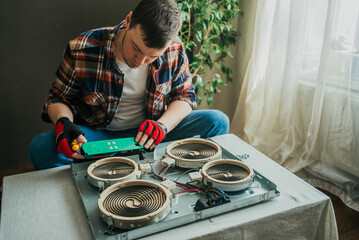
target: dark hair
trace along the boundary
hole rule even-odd
[[[140,25],[144,33],[144,42],[147,47],[159,49],[165,46],[166,43],[176,37],[180,28],[182,23],[181,12],[177,4],[172,0],[142,0],[139,4],[134,10],[131,18],[130,29],[134,27],[138,24]]]

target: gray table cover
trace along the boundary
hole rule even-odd
[[[244,162],[252,167],[277,185],[280,195],[274,199],[227,213],[148,236],[143,239],[278,239],[338,239],[338,233],[332,203],[328,197],[256,150],[234,135],[229,134],[211,138],[233,154],[243,158]],[[92,239],[91,230],[87,222],[84,209],[69,167],[65,166],[56,168],[5,177],[3,181],[3,190],[1,216],[0,237],[7,240],[18,239]]]

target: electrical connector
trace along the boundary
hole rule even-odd
[[[176,186],[176,183],[170,180],[166,180],[160,183],[160,184],[165,187],[171,192],[173,193]]]
[[[147,164],[139,164],[139,168],[142,174],[144,174],[150,172],[151,172],[151,168],[150,164],[146,163]]]
[[[202,174],[201,176],[200,172],[191,172],[190,171],[189,176],[191,180],[192,181],[196,181],[201,182],[202,180]]]
[[[167,166],[171,167],[175,166],[175,160],[171,158],[165,158],[161,160],[161,162],[166,164]]]
[[[213,207],[227,203],[231,202],[229,196],[225,197],[221,195],[206,195],[206,196],[201,198],[197,201],[195,206],[194,209],[195,211],[199,211]]]

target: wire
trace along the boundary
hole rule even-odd
[[[228,198],[229,197],[228,194],[225,193],[222,189],[218,188],[213,188],[209,189],[223,195],[224,198]],[[215,191],[217,190],[220,192]]]
[[[190,188],[193,186],[190,186],[186,184],[175,181],[172,182],[175,182],[177,186],[186,187],[186,188]],[[194,187],[194,188],[199,189],[195,187]]]
[[[224,195],[222,193],[215,190],[211,188],[209,189],[207,190],[209,190],[216,193],[220,195]]]
[[[166,166],[163,167],[160,171],[158,175],[162,175],[163,174],[169,169],[170,165],[169,166],[166,162]]]
[[[180,187],[184,187],[188,188],[188,189],[178,192],[175,193],[175,194],[192,191],[199,192],[205,192],[213,198],[213,196],[211,196],[211,191],[223,196],[223,198],[228,198],[229,196],[222,190],[218,188],[216,188],[202,189],[191,184],[190,183],[192,182],[187,182],[186,184],[176,181],[187,172],[190,170],[188,170],[185,172],[179,177],[175,180],[172,181],[175,183],[176,183],[176,185]],[[161,176],[160,175],[167,171],[167,170],[169,167],[169,165],[163,167],[158,174],[155,173],[153,168],[152,165],[147,158],[144,158],[147,162],[150,165],[152,174],[154,175],[161,180],[163,180],[167,179]],[[163,170],[166,169],[165,171]]]
[[[187,173],[193,171],[199,171],[196,169],[191,169],[187,170],[180,175],[175,181],[177,181],[183,176]]]
[[[150,165],[152,174],[153,174],[158,178],[161,180],[165,180],[166,178],[163,177],[158,175],[158,174],[155,173],[153,168],[151,164],[147,158],[144,158],[148,163]]]
[[[175,193],[175,194],[179,194],[180,193],[193,191],[198,192],[202,192],[202,190],[196,189],[185,189],[187,190],[180,191]]]
[[[193,182],[194,181],[190,182],[187,182],[186,185],[191,186],[189,187],[196,188],[201,190],[205,190],[203,189],[198,187],[191,184],[189,184]]]

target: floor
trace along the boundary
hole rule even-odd
[[[343,204],[341,200],[337,197],[323,190],[318,189],[331,198],[333,204],[336,217],[339,236],[339,240],[355,240],[359,239],[359,212],[355,211]],[[21,166],[23,167],[8,169],[0,171],[0,185],[2,188],[2,181],[3,177],[11,175],[34,171],[34,169],[31,163]],[[1,213],[1,206],[0,211]],[[1,202],[1,197],[0,200]]]
[[[353,210],[345,205],[343,203],[337,196],[330,194],[330,193],[320,189],[318,189],[330,197],[333,204],[335,214],[337,222],[338,231],[340,240],[358,240],[359,238],[359,212],[357,212]]]

